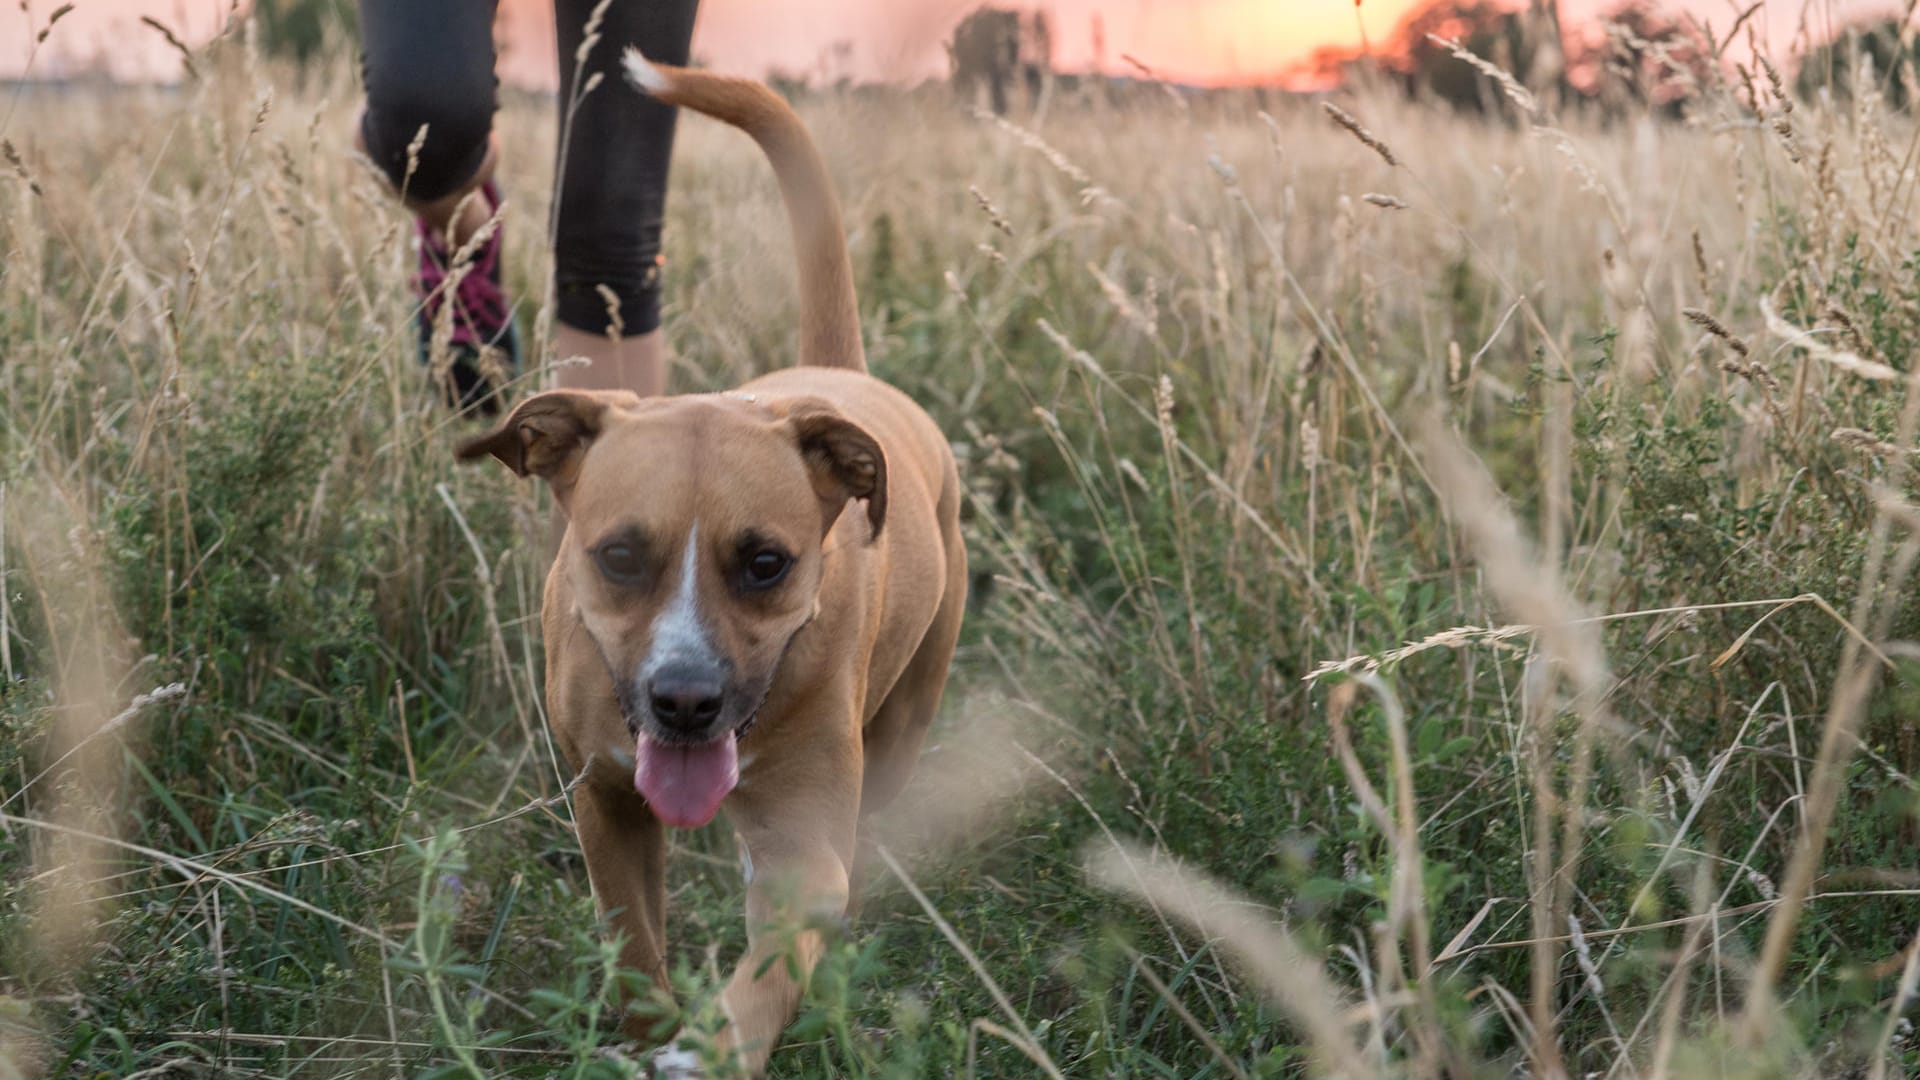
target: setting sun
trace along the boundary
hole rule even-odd
[[[1348,0],[1055,0],[1010,6],[1047,11],[1054,29],[1055,63],[1060,70],[1132,73],[1129,57],[1170,80],[1205,85],[1284,81],[1289,70],[1320,49],[1355,50],[1366,40],[1378,46],[1421,0],[1369,0],[1357,6]],[[817,77],[909,81],[944,75],[946,68],[945,41],[976,0],[789,0],[778,5],[742,0],[704,0],[694,46],[696,55],[723,69],[753,74],[775,70]],[[176,0],[96,0],[73,7],[34,55],[32,70],[43,78],[99,69],[124,79],[172,79],[179,74],[179,61],[157,30],[140,20],[150,16],[192,46],[213,36],[224,19],[227,3],[181,3]],[[500,73],[510,82],[539,87],[554,83],[550,4],[544,0],[502,0]],[[0,6],[0,78],[23,74],[36,37],[57,5]],[[1784,5],[1761,14],[1755,23],[1780,46],[1791,45],[1797,17]],[[1735,17],[1720,0],[1677,0],[1664,6],[1725,27]],[[1588,20],[1618,6],[1611,0],[1560,0],[1567,20]],[[1851,0],[1831,6],[1832,18],[1886,12],[1886,2]]]

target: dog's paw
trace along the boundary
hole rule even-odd
[[[616,1067],[631,1067],[644,1061],[644,1052],[636,1042],[624,1042],[616,1044],[604,1044],[594,1049],[591,1054],[593,1060],[607,1063]]]
[[[657,1080],[701,1080],[705,1075],[698,1054],[675,1043],[656,1050],[651,1058],[652,1076]]]

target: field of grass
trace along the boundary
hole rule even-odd
[[[1687,122],[1587,115],[1511,92],[1499,118],[1470,118],[1365,87],[1310,99],[1062,96],[1005,124],[929,93],[823,92],[801,101],[842,189],[874,370],[929,407],[960,453],[977,589],[935,745],[885,833],[890,860],[853,935],[831,951],[774,1076],[1907,1076],[1920,1069],[1911,1015],[1920,959],[1920,744],[1916,344],[1920,342],[1919,127],[1866,92],[1788,103],[1760,70],[1709,89]],[[614,1025],[613,985],[542,709],[537,608],[549,541],[544,493],[497,470],[455,468],[449,448],[469,427],[437,408],[415,354],[409,223],[347,148],[359,98],[346,56],[296,74],[227,39],[206,49],[179,90],[18,91],[0,106],[0,1076],[630,1075]],[[676,389],[717,389],[789,360],[795,323],[785,225],[768,168],[739,134],[695,118],[682,122],[667,235]],[[677,1002],[653,1007],[709,1031],[714,989],[744,940],[733,841],[720,824],[678,838],[670,879]],[[552,108],[514,96],[503,109],[509,262],[529,340],[542,344]]]

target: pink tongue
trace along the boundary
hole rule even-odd
[[[670,746],[656,743],[643,734],[637,740],[635,785],[658,817],[669,826],[688,829],[703,826],[713,819],[725,798],[738,782],[738,760],[736,740],[731,733],[712,743],[693,746]]]

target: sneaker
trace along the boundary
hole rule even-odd
[[[448,288],[454,255],[444,239],[422,221],[416,222],[420,253],[419,272],[415,283],[420,299],[418,322],[421,363],[430,369],[448,405],[458,411],[494,415],[501,409],[500,387],[519,370],[519,347],[512,306],[504,288],[501,272],[502,228],[497,227]],[[435,327],[446,318],[445,369],[435,367],[433,343]],[[490,181],[480,191],[490,209],[500,206],[499,188]]]

